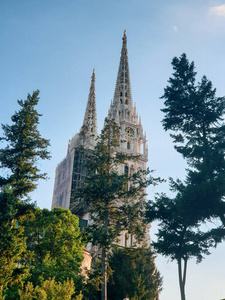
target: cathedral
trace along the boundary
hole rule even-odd
[[[81,185],[85,175],[85,153],[95,147],[95,141],[98,134],[97,129],[96,103],[95,94],[95,69],[91,78],[91,84],[86,109],[84,116],[83,123],[80,130],[69,142],[66,156],[64,160],[58,164],[55,173],[55,179],[52,203],[52,208],[59,207],[70,209],[73,213],[79,217],[80,228],[88,225],[89,219],[89,215],[84,208],[80,208],[77,204],[74,195],[77,188]],[[120,128],[120,140],[123,140],[117,150],[128,154],[139,155],[139,159],[134,162],[129,161],[125,171],[131,174],[139,170],[146,170],[146,166],[148,159],[148,150],[146,138],[146,134],[144,133],[141,121],[141,117],[138,117],[135,104],[133,105],[130,80],[127,49],[127,42],[126,31],[124,31],[124,35],[122,39],[122,47],[118,72],[113,100],[110,105],[107,118],[114,119]],[[120,243],[123,247],[132,245],[132,237],[128,243],[122,234]],[[149,246],[150,240],[148,233],[145,239]],[[124,172],[124,167],[121,166],[120,172]],[[83,150],[81,151],[81,145]]]

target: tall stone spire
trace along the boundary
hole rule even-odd
[[[133,108],[131,92],[131,88],[129,70],[128,60],[127,49],[127,40],[126,31],[125,29],[124,34],[122,39],[123,41],[120,60],[115,89],[113,102],[110,109],[109,117],[113,117],[116,121],[118,118],[116,117],[120,116],[120,118],[130,119],[132,114],[133,114]]]
[[[82,126],[80,132],[84,133],[87,136],[93,135],[97,136],[97,124],[96,109],[95,90],[95,68],[93,71],[91,83],[88,100]]]

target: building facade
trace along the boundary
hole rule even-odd
[[[60,206],[69,209],[80,218],[80,226],[87,226],[89,220],[89,216],[85,209],[78,206],[74,195],[76,188],[80,186],[85,176],[85,159],[87,152],[95,147],[95,140],[97,136],[97,122],[96,111],[95,88],[95,72],[93,71],[89,95],[82,127],[79,133],[75,135],[69,143],[66,158],[56,167],[55,179],[52,203],[52,208]],[[114,97],[109,109],[107,119],[114,119],[120,128],[120,140],[126,142],[121,142],[117,151],[139,156],[139,160],[129,161],[124,170],[124,166],[120,166],[119,173],[128,172],[131,174],[140,170],[146,170],[148,158],[148,150],[146,138],[141,121],[141,117],[138,117],[135,104],[133,105],[131,89],[127,50],[127,41],[126,32],[124,32],[121,54],[115,89]],[[119,243],[123,246],[131,246],[133,243],[131,235],[128,239],[122,234]],[[146,232],[146,242],[148,246],[150,242],[149,234]]]

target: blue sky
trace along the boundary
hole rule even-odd
[[[51,140],[52,159],[47,162],[39,162],[41,170],[48,173],[50,179],[39,184],[37,191],[33,193],[32,198],[37,201],[38,206],[50,208],[53,188],[55,167],[66,155],[68,141],[79,130],[82,123],[90,85],[92,70],[96,68],[96,92],[98,127],[100,132],[114,92],[122,42],[123,30],[127,29],[129,63],[133,98],[147,134],[149,149],[149,167],[156,170],[156,174],[165,178],[169,176],[184,178],[185,164],[181,157],[175,152],[168,133],[164,132],[161,125],[163,101],[159,99],[172,72],[171,61],[174,56],[180,56],[184,51],[191,62],[194,59],[199,80],[204,74],[212,81],[219,97],[225,95],[224,75],[225,71],[225,0],[191,0],[187,1],[171,0],[138,0],[37,0],[0,0],[0,123],[10,123],[10,116],[19,108],[16,99],[23,99],[34,90],[40,89],[40,102],[37,110],[42,114],[39,128],[42,136]],[[198,266],[193,262],[189,265],[187,284],[187,298],[194,300],[218,300],[225,297],[225,265],[224,260],[225,246],[220,246]],[[176,263],[168,263],[166,259],[159,257],[156,262],[159,269],[164,277],[164,289],[159,300],[179,300],[179,294]],[[166,183],[155,189],[149,188],[149,198],[153,197],[155,192],[169,190]]]

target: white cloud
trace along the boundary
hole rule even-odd
[[[210,9],[210,13],[213,15],[215,15],[221,17],[225,17],[225,4],[223,4],[223,5],[211,7]]]

